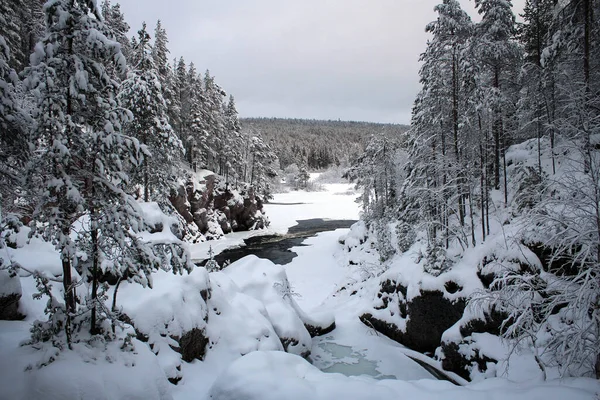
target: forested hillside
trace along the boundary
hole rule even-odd
[[[281,170],[285,169],[292,164],[314,170],[325,169],[332,165],[345,165],[362,153],[369,138],[373,134],[384,134],[391,137],[398,137],[409,128],[402,125],[346,121],[327,121],[296,119],[268,118],[242,118],[240,122],[243,128],[253,131],[261,132],[265,142],[269,144],[279,159]]]
[[[375,136],[351,172],[363,190],[364,219],[385,271],[372,311],[361,317],[367,323],[416,350],[435,353],[446,367],[469,379],[496,374],[493,364],[520,350],[536,360],[542,376],[586,375],[600,377],[600,109],[600,4],[590,0],[564,1],[526,1],[522,23],[517,24],[509,0],[475,0],[482,21],[474,23],[456,0],[445,0],[436,7],[438,18],[426,26],[432,37],[421,57],[421,90],[414,103],[411,129],[399,140]],[[484,333],[509,340],[494,347]]]

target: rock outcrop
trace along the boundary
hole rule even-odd
[[[269,224],[268,220],[263,213],[263,203],[261,198],[255,194],[254,189],[246,184],[241,184],[236,188],[232,188],[230,184],[222,181],[223,177],[213,174],[205,176],[200,182],[189,181],[172,190],[169,199],[174,208],[182,217],[188,227],[187,237],[191,242],[198,241],[217,239],[223,235],[231,232],[264,228]]]
[[[409,299],[407,297],[407,288],[400,283],[387,279],[381,283],[380,290],[377,296],[380,300],[380,304],[376,306],[372,313],[365,313],[360,318],[362,322],[413,350],[425,353],[433,353],[441,343],[442,334],[462,317],[466,302],[460,297],[454,300],[449,300],[441,290],[425,290],[421,289],[419,294]],[[450,291],[459,290],[451,284],[446,284]]]

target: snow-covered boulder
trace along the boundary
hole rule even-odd
[[[169,384],[155,357],[145,344],[133,338],[130,351],[123,351],[119,342],[108,343],[96,347],[88,345],[75,345],[73,350],[65,350],[59,353],[54,361],[42,367],[37,366],[40,354],[29,347],[10,346],[3,349],[0,359],[0,388],[0,399],[44,399],[48,400],[79,399],[104,400],[131,399],[166,400],[172,399]]]
[[[19,276],[11,276],[7,270],[0,270],[0,320],[20,320],[26,317],[19,311],[19,301],[22,295],[22,291]]]
[[[119,291],[119,302],[122,306],[122,311],[129,319],[135,328],[138,338],[146,341],[152,350],[157,356],[160,364],[171,382],[175,383],[182,378],[181,367],[182,361],[190,362],[196,359],[203,359],[205,354],[208,343],[206,328],[209,316],[207,303],[210,293],[210,284],[206,268],[197,267],[190,274],[181,276],[164,271],[158,271],[153,276],[154,285],[152,289],[147,289],[135,284],[124,283]]]
[[[311,337],[297,311],[298,307],[293,298],[293,293],[290,288],[284,268],[269,261],[251,255],[227,267],[223,272],[240,288],[241,292],[261,302],[265,306],[266,316],[272,325],[284,348],[288,352],[306,357],[310,354],[312,343]]]

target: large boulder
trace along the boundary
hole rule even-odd
[[[491,340],[499,341],[503,323],[508,316],[493,307],[489,310],[479,309],[477,313],[467,313],[451,328],[444,333],[441,345],[436,355],[442,362],[443,369],[453,372],[470,381],[475,374],[495,374],[495,365],[498,360],[481,349],[478,342],[483,338],[488,341],[493,337]]]
[[[181,354],[183,361],[190,362],[196,359],[203,360],[206,353],[207,346],[209,342],[204,329],[194,328],[192,330],[188,331],[181,337],[171,337],[178,342],[178,346],[170,346],[176,351]]]
[[[417,295],[410,298],[406,297],[408,290],[403,284],[387,279],[381,283],[378,295],[379,301],[372,312],[363,314],[360,318],[362,322],[391,338],[416,351],[432,354],[441,342],[442,334],[462,317],[466,302],[464,298],[459,297],[452,300],[448,298],[447,294],[453,294],[459,291],[460,287],[452,282],[447,282],[444,288],[444,293],[440,290],[427,290],[421,289]]]

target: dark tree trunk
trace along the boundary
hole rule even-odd
[[[494,174],[494,188],[499,191],[500,187],[500,142],[502,126],[502,120],[500,114],[500,112],[495,105],[496,109],[494,111],[493,135],[494,145],[494,158],[493,162]],[[499,71],[497,66],[494,71],[494,75],[493,86],[496,91],[499,90]]]
[[[457,184],[458,190],[459,212],[459,217],[460,225],[464,227],[465,213],[466,215],[465,204],[465,200],[463,190],[464,183],[462,177],[462,170],[460,162],[459,144],[458,133],[459,128],[458,107],[458,92],[459,88],[457,58],[453,52],[452,73],[452,116],[453,138],[453,145],[456,163],[458,179]]]
[[[97,296],[98,286],[99,264],[98,234],[98,229],[94,226],[91,227],[91,232],[92,260],[92,286],[91,297],[92,301],[91,318],[90,334],[94,335],[99,333],[99,330],[97,326]],[[97,217],[92,217],[92,224],[94,224],[93,220]],[[91,214],[94,215],[94,211],[92,209]]]

